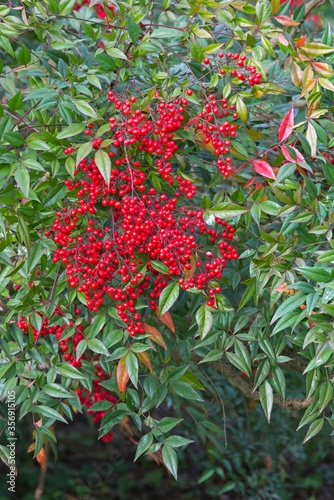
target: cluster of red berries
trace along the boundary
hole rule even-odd
[[[234,104],[228,105],[228,98],[223,98],[217,101],[214,94],[210,94],[206,103],[205,103],[203,111],[199,112],[197,116],[198,117],[197,128],[203,138],[205,144],[211,144],[215,155],[220,157],[216,162],[219,171],[228,179],[232,171],[232,158],[227,156],[230,152],[231,143],[230,139],[236,137],[237,133],[237,125],[225,119],[231,114],[233,119],[238,119],[238,113],[236,113]],[[226,121],[221,121],[223,118]]]
[[[84,388],[82,389],[77,389],[75,392],[78,394],[81,404],[87,408],[87,413],[94,413],[93,422],[96,423],[100,421],[105,417],[106,411],[102,411],[92,412],[89,409],[96,403],[100,401],[108,401],[113,404],[117,404],[117,399],[101,386],[100,383],[107,379],[108,375],[103,371],[100,365],[95,365],[95,375],[96,377],[93,381],[93,386],[91,392]],[[113,440],[113,434],[111,430],[100,439],[104,442],[109,442]]]
[[[65,322],[59,325],[49,325],[49,320],[40,313],[36,313],[42,318],[42,325],[39,331],[35,328],[31,328],[36,342],[40,337],[40,336],[55,335],[59,343],[60,350],[64,355],[64,360],[73,366],[80,368],[82,365],[80,359],[76,359],[76,348],[78,344],[84,337],[84,329],[83,325],[74,326],[74,322],[65,323]],[[27,319],[22,317],[19,320],[17,324],[20,329],[25,333],[29,333],[29,325]],[[65,328],[71,327],[76,329],[76,333],[72,336],[63,338]],[[53,315],[62,317],[64,312],[57,306]],[[76,307],[75,314],[80,314],[80,310]]]
[[[230,52],[226,54],[219,52],[217,57],[220,59],[226,58],[228,64],[228,60],[233,60],[241,70],[242,67],[246,70],[244,72],[234,69],[230,71],[231,76],[238,78],[239,80],[243,82],[247,80],[249,85],[252,87],[256,84],[260,84],[263,75],[256,70],[258,69],[254,66],[245,65],[246,57],[245,55],[234,54]],[[206,66],[210,64],[214,61],[207,57],[208,58],[204,58],[203,62]],[[220,74],[224,76],[226,74],[226,70],[223,66],[220,69]],[[247,72],[251,74],[247,76]]]
[[[107,17],[107,15],[102,4],[103,3],[99,3],[94,5],[94,9],[97,17],[101,19],[103,19]],[[75,3],[75,4],[73,8],[74,11],[79,11],[82,7],[86,5],[89,6],[90,4],[90,0],[80,0]],[[107,7],[111,12],[114,16],[115,10],[115,8],[112,4],[107,6]]]
[[[96,313],[106,299],[114,301],[119,315],[126,325],[131,336],[144,332],[140,314],[136,309],[136,300],[141,296],[148,296],[150,309],[155,309],[163,289],[174,279],[178,279],[182,289],[196,288],[207,293],[209,305],[215,306],[215,294],[220,292],[217,282],[221,277],[227,261],[238,258],[238,254],[229,242],[233,237],[234,229],[224,221],[216,218],[216,228],[208,227],[203,219],[203,210],[191,210],[178,204],[182,195],[188,200],[196,195],[196,187],[193,182],[172,171],[173,159],[179,148],[173,134],[187,124],[186,109],[189,103],[185,98],[176,99],[172,102],[164,102],[158,93],[144,112],[137,107],[135,95],[125,100],[109,91],[108,99],[113,105],[115,111],[109,119],[111,133],[107,148],[112,164],[109,185],[105,181],[94,159],[84,159],[77,165],[74,181],[66,180],[65,184],[75,197],[75,201],[56,213],[56,218],[50,231],[45,232],[47,237],[51,236],[58,247],[53,256],[54,262],[62,261],[65,265],[69,285],[85,295],[88,309]],[[224,117],[231,113],[236,117],[233,104],[227,110],[227,100],[218,104],[210,95],[203,111],[198,113],[198,130],[205,135],[204,142],[213,142],[216,154],[221,156],[217,168],[228,176],[231,168],[229,158],[222,159],[225,154],[230,151],[228,137],[236,136],[236,126],[228,121],[216,125],[213,120]],[[149,185],[151,172],[160,177],[167,191],[159,192]],[[99,149],[103,142],[101,138],[92,138],[93,148]],[[214,247],[214,251],[209,251],[208,246]],[[92,131],[91,123],[87,130]]]

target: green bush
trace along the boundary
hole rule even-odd
[[[286,410],[304,410],[298,428],[304,428],[304,443],[322,431],[327,437],[333,426],[333,386],[334,246],[332,237],[334,197],[332,31],[323,19],[331,2],[281,3],[277,0],[245,2],[203,0],[154,2],[147,0],[92,2],[26,0],[0,7],[0,45],[4,54],[0,62],[0,212],[1,398],[9,404],[3,406],[1,458],[15,472],[8,445],[15,432],[14,413],[32,429],[34,457],[45,467],[48,447],[56,451],[55,421],[70,422],[76,412],[91,412],[102,442],[111,441],[117,424],[135,426],[136,459],[146,454],[163,463],[176,479],[179,452],[193,442],[207,445],[213,466],[204,471],[203,480],[213,474],[230,479],[216,495],[232,489],[241,496],[257,490],[262,478],[267,497],[275,498],[281,479],[276,470],[274,480],[252,476],[232,448],[228,459],[220,445],[216,451],[214,433],[229,420],[229,382],[248,398],[260,402],[271,431],[283,436],[287,417],[275,418],[274,404]],[[226,403],[225,417],[222,404],[212,407],[212,399]],[[235,431],[227,425],[226,440]],[[250,450],[249,458],[256,468],[256,459]]]

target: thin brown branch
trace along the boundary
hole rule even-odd
[[[218,362],[211,364],[214,368],[224,374],[230,381],[236,385],[247,398],[255,400],[260,400],[260,396],[259,391],[253,391],[251,385],[241,376],[240,372],[231,365],[224,362]],[[312,402],[312,398],[305,399],[297,398],[291,398],[284,400],[280,397],[278,395],[274,395],[274,403],[284,409],[291,410],[302,410],[307,408]]]
[[[40,463],[40,471],[38,483],[34,493],[35,500],[42,500],[42,496],[44,491],[46,474],[48,462],[49,454],[49,444],[47,440],[46,439],[44,447],[45,457],[44,463]]]

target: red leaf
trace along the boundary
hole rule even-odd
[[[276,178],[275,174],[272,168],[266,161],[260,160],[253,160],[254,169],[256,172],[264,177],[269,178],[275,180]]]
[[[36,456],[36,459],[40,465],[41,469],[44,470],[45,470],[46,466],[46,457],[44,448],[42,448]]]
[[[279,138],[279,142],[281,142],[287,138],[289,137],[292,132],[294,124],[294,110],[292,107],[287,114],[283,119],[279,128],[279,132],[278,136]]]
[[[128,372],[126,368],[126,356],[125,356],[119,360],[116,371],[116,375],[118,387],[120,392],[124,392],[124,391],[129,380],[129,376]]]
[[[281,25],[286,26],[296,26],[300,23],[287,16],[283,15],[281,16],[276,16],[274,17]]]
[[[160,321],[164,324],[174,333],[175,333],[175,329],[172,318],[169,312],[168,311],[159,317],[158,312],[157,315]],[[157,310],[156,311],[157,313]]]
[[[289,151],[286,147],[282,145],[281,148],[283,154],[286,160],[293,163],[296,163],[305,161],[305,159],[301,153],[295,148],[291,146],[289,146],[289,149],[292,149],[296,154],[296,160],[290,155]]]
[[[167,350],[167,347],[165,342],[161,334],[157,329],[150,325],[146,324],[143,325],[143,326],[146,333],[149,333],[149,337],[150,339],[158,344],[166,350]]]
[[[141,361],[149,370],[152,373],[153,370],[151,362],[148,353],[144,351],[145,352],[139,352],[138,351],[137,356]]]
[[[296,46],[301,47],[304,45],[307,38],[307,35],[303,35],[305,36],[300,37],[296,44]]]

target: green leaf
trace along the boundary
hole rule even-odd
[[[320,432],[322,428],[324,423],[324,419],[322,418],[320,418],[316,420],[311,424],[304,440],[303,443],[304,444],[310,439]]]
[[[71,13],[76,2],[76,0],[60,0],[60,2],[58,4],[58,9],[60,15],[65,16]]]
[[[270,215],[277,215],[279,211],[282,207],[279,204],[269,200],[268,200],[259,204],[259,206],[262,212],[263,212]]]
[[[332,279],[331,273],[325,269],[324,268],[316,267],[304,267],[300,268],[296,268],[296,271],[309,278],[313,281],[324,283],[330,282]]]
[[[119,49],[112,47],[109,48],[107,47],[106,51],[108,55],[114,58],[119,59],[127,60],[127,57],[125,53]]]
[[[43,391],[47,394],[55,398],[64,398],[71,397],[71,394],[59,384],[53,383],[49,384],[47,384],[43,386],[42,387]]]
[[[203,401],[203,400],[199,394],[188,384],[184,382],[177,381],[175,382],[171,382],[170,385],[173,391],[178,395],[186,399],[198,401]]]
[[[98,150],[95,156],[95,162],[97,167],[104,179],[107,185],[109,186],[110,181],[111,169],[111,162],[109,157],[107,153],[101,150]]]
[[[83,380],[87,379],[79,372],[79,370],[71,365],[66,364],[62,364],[57,367],[57,369],[58,373],[63,376],[67,378],[74,379]]]
[[[276,58],[276,55],[274,51],[271,43],[265,36],[261,36],[261,42],[262,46],[264,49],[271,57]]]
[[[249,376],[251,376],[251,360],[249,352],[245,345],[241,342],[242,341],[237,340],[234,345],[235,353],[241,360],[242,358],[242,363],[245,369],[243,371]]]
[[[179,294],[179,291],[180,287],[178,282],[174,282],[170,284],[162,291],[162,292],[159,299],[159,315],[161,316],[165,313],[171,308],[178,298]]]
[[[77,151],[76,160],[76,162],[77,166],[80,162],[82,160],[88,156],[92,150],[92,142],[90,141],[81,145]]]
[[[327,380],[319,387],[319,414],[325,409],[328,404],[332,401],[333,397],[333,385],[331,381]]]
[[[100,411],[104,411],[108,410],[115,405],[111,402],[106,400],[101,400],[103,401],[99,401],[91,406],[89,409],[90,413],[91,411],[95,412]]]
[[[331,356],[332,356],[333,352],[330,345],[326,342],[324,344],[320,346],[320,344],[317,350],[316,356],[312,359],[306,368],[303,373],[304,374],[315,368],[317,368],[321,366],[327,362]]]
[[[101,332],[103,328],[106,323],[106,315],[104,312],[100,312],[94,316],[92,321],[90,325],[86,330],[86,336],[87,338],[91,338],[95,337]]]
[[[4,141],[8,142],[9,144],[13,146],[18,147],[22,146],[25,142],[24,138],[17,132],[6,132],[3,137]]]
[[[270,2],[267,0],[258,0],[255,7],[256,9],[256,15],[258,19],[261,23],[270,17],[272,13],[272,8]]]
[[[195,442],[192,440],[190,440],[178,435],[175,435],[168,437],[165,442],[165,444],[170,446],[173,448],[181,447],[189,444]]]
[[[241,299],[238,307],[238,311],[244,307],[251,299],[254,299],[256,290],[256,285],[255,278],[252,278],[248,281],[252,281],[248,284],[246,289]]]
[[[307,55],[312,56],[321,56],[334,52],[334,48],[320,43],[315,42],[317,43],[310,43],[306,44],[301,47],[300,46],[300,50],[306,53]]]
[[[293,311],[289,313],[286,314],[279,319],[271,334],[271,335],[275,335],[277,333],[290,327],[291,327],[295,328],[307,315],[307,309],[303,309],[302,311]]]
[[[62,131],[57,134],[57,139],[62,139],[75,136],[81,133],[85,128],[85,124],[81,123],[75,123],[70,126],[63,128]]]
[[[183,419],[179,419],[172,417],[165,417],[161,419],[157,425],[158,425],[158,429],[163,433],[166,433],[173,429],[176,426],[183,421]]]
[[[99,89],[102,90],[101,82],[100,81],[98,77],[94,75],[89,74],[88,76],[87,74],[87,80],[90,84]]]
[[[245,213],[249,211],[246,209],[239,205],[227,202],[223,202],[216,205],[210,208],[209,212],[213,213],[215,216],[222,219],[227,218],[231,218],[236,217]],[[206,210],[204,213],[205,214]]]
[[[321,253],[317,259],[318,262],[326,263],[333,262],[334,260],[334,250],[329,250],[327,251],[321,252]]]
[[[258,386],[260,386],[268,376],[270,369],[271,366],[268,360],[263,360],[257,368],[256,371],[254,383],[254,390],[256,390]]]
[[[28,65],[31,60],[31,53],[29,49],[24,45],[22,45],[17,57],[18,60],[21,65]]]
[[[67,171],[73,179],[76,176],[74,175],[75,169],[75,159],[70,156],[68,156],[65,161],[65,167]]]
[[[21,109],[23,105],[22,93],[20,90],[18,93],[14,95],[11,99],[8,100],[8,106],[11,111],[15,111]]]
[[[333,44],[333,37],[330,24],[328,23],[326,30],[324,32],[321,40],[322,44],[326,45],[327,46],[332,46]]]
[[[213,349],[202,359],[199,362],[199,364],[209,362],[215,361],[219,360],[222,356],[223,352],[219,349]]]
[[[143,436],[142,437],[138,443],[138,444],[134,460],[134,462],[144,453],[146,452],[151,445],[153,441],[153,435],[150,433]]]
[[[68,191],[66,185],[65,187],[62,183],[58,183],[57,185],[50,189],[50,190],[43,201],[43,206],[48,206],[52,205],[56,203],[65,197]]]
[[[285,400],[286,384],[285,376],[283,372],[280,367],[275,366],[272,370],[273,377],[272,379],[275,390],[277,391],[283,400]]]
[[[129,375],[130,379],[136,388],[138,387],[138,362],[137,358],[135,354],[131,352],[130,351],[126,357],[126,364],[125,362],[126,369]]]
[[[248,111],[247,107],[242,99],[238,96],[236,104],[236,110],[239,116],[245,124],[246,122],[247,124],[248,116]]]
[[[171,38],[183,36],[183,33],[181,29],[180,30],[172,28],[166,27],[162,27],[164,28],[159,28],[154,30],[150,35],[150,38]],[[212,37],[209,34],[208,37]]]
[[[161,262],[156,260],[152,260],[154,261],[150,261],[151,266],[157,271],[164,274],[169,274],[169,268]]]
[[[15,173],[15,179],[17,183],[25,198],[29,198],[30,180],[30,178],[28,170],[22,164],[18,164],[16,168]]]
[[[304,303],[306,299],[306,295],[305,295],[301,293],[296,293],[298,294],[293,295],[288,298],[279,306],[274,315],[270,323],[271,324],[273,324],[276,320],[292,311],[296,310],[298,308]]]
[[[128,15],[127,20],[128,33],[131,40],[134,44],[138,41],[139,36],[140,32],[140,26],[129,16]]]
[[[62,422],[67,424],[68,423],[62,415],[57,411],[52,408],[48,407],[44,405],[40,405],[40,406],[35,407],[37,412],[41,414],[41,415],[51,419],[58,420]]]
[[[238,354],[234,353],[227,352],[226,354],[227,358],[230,362],[232,364],[242,372],[246,373],[246,374],[249,378],[251,375],[250,363],[250,359],[246,358],[239,352]]]
[[[0,445],[0,458],[4,464],[9,465],[8,463],[10,456],[10,452],[8,447]]]
[[[97,118],[97,115],[94,109],[85,101],[73,99],[73,103],[79,112],[85,115],[89,116],[93,118]]]
[[[9,40],[7,36],[3,36],[1,32],[0,41],[0,47],[6,52],[13,58],[15,57],[14,51]]]
[[[170,446],[166,444],[165,444],[162,449],[162,456],[164,463],[167,468],[171,473],[176,480],[177,480],[177,476],[178,460],[177,455],[174,449]]]
[[[200,335],[202,340],[205,338],[210,331],[212,327],[213,321],[213,316],[207,306],[203,305],[198,309],[195,318],[198,325]]]
[[[260,395],[260,401],[267,419],[269,423],[270,422],[270,418],[273,405],[273,390],[269,382],[265,381],[260,387],[259,391]]]
[[[309,398],[313,395],[318,386],[319,380],[319,375],[318,370],[315,369],[308,372],[306,378],[306,397]]]
[[[125,416],[129,414],[129,411],[125,410],[118,410],[110,409],[106,414],[102,420],[100,429],[98,430],[100,431],[99,438],[108,433],[114,426],[123,421]]]
[[[88,346],[87,340],[83,339],[78,344],[76,348],[76,360],[80,359],[83,354],[84,353]]]
[[[30,242],[30,237],[29,228],[25,221],[22,217],[18,217],[18,227],[21,240],[24,242],[27,248],[28,252],[30,252],[31,243]]]
[[[87,341],[87,345],[90,350],[96,353],[100,354],[109,355],[109,353],[107,349],[104,345],[101,340],[94,338],[92,339],[88,339]]]

